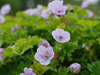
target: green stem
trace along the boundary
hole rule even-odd
[[[58,42],[57,47],[56,54],[57,52],[59,47],[59,43]]]
[[[21,55],[21,56],[25,61],[29,61],[28,60]]]
[[[31,47],[31,52],[33,57],[33,52]]]

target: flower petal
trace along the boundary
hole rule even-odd
[[[45,61],[41,61],[39,62],[43,65],[47,65],[51,62],[48,60],[43,60]]]
[[[20,75],[25,75],[25,73],[21,73]]]

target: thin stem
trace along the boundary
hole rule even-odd
[[[25,61],[29,61],[28,60],[21,55],[21,56]]]
[[[58,42],[57,47],[56,54],[57,52],[59,47],[59,43]]]
[[[31,52],[33,57],[33,52],[31,47]]]

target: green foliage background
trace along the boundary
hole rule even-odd
[[[91,18],[89,18],[86,16],[84,15],[88,15],[87,10],[83,9],[79,9],[81,8],[77,6],[73,6],[74,12],[72,13],[67,13],[67,15],[65,15],[65,20],[68,20],[68,24],[66,24],[62,23],[60,19],[63,17],[58,18],[54,18],[54,16],[52,15],[46,20],[45,20],[39,16],[31,16],[27,15],[22,12],[17,12],[15,17],[11,16],[5,16],[6,20],[6,22],[0,24],[0,47],[5,49],[2,55],[6,57],[4,60],[5,61],[0,61],[0,74],[3,75],[18,75],[21,73],[23,73],[23,69],[26,67],[30,67],[34,70],[32,71],[36,73],[39,75],[72,75],[70,72],[68,66],[69,68],[70,64],[77,62],[81,64],[82,66],[82,68],[79,74],[77,75],[100,75],[99,69],[100,63],[100,39],[100,17],[96,16],[96,15]],[[47,66],[43,66],[36,61],[35,62],[34,55],[36,52],[37,48],[37,44],[43,40],[47,40],[50,43],[54,50],[55,52],[58,46],[58,57],[53,59],[49,65]],[[66,31],[70,32],[71,36],[71,40],[69,42],[57,45],[58,44],[53,38],[51,35],[51,32],[57,28],[60,28],[65,30]],[[12,33],[11,30],[15,25],[16,23],[18,26],[18,31]],[[86,48],[82,48],[83,43],[84,43],[91,48],[88,51]]]

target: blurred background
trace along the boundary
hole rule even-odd
[[[18,11],[22,11],[28,8],[33,8],[37,6],[39,4],[46,6],[47,6],[50,1],[53,1],[51,0],[0,0],[0,9],[2,5],[9,3],[10,4],[12,9],[10,13],[10,15],[16,15],[14,14]],[[100,15],[99,12],[100,14],[100,0],[99,1],[98,3],[89,5],[90,6],[86,9],[89,9],[98,15]],[[64,4],[80,5],[78,6],[80,6],[83,1],[84,0],[64,0]]]

